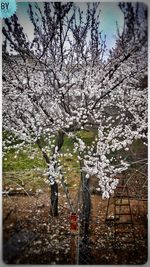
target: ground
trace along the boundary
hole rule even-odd
[[[79,232],[72,233],[70,229],[70,211],[63,188],[59,185],[59,216],[54,218],[50,217],[50,191],[49,187],[44,180],[47,177],[44,176],[45,168],[39,152],[35,151],[35,159],[28,159],[29,150],[27,153],[20,151],[16,158],[14,151],[10,151],[4,159],[3,166],[3,258],[5,263],[14,264],[75,264],[79,263],[88,264],[144,264],[147,260],[147,237],[148,233],[147,226],[147,207],[148,203],[147,176],[147,148],[137,139],[129,153],[123,152],[129,161],[133,162],[128,170],[126,174],[127,182],[129,190],[131,209],[133,220],[133,226],[130,230],[131,225],[126,224],[121,226],[120,231],[122,235],[120,238],[114,236],[115,225],[114,224],[114,197],[111,198],[107,216],[110,220],[106,221],[106,212],[108,204],[108,200],[103,200],[100,194],[96,193],[96,189],[98,181],[93,176],[90,187],[92,206],[90,221],[89,237],[83,243],[81,227],[79,223]],[[79,208],[78,212],[80,215],[80,210],[82,206],[79,200],[79,191],[80,177],[78,163],[74,154],[72,159],[68,153],[62,159],[66,172],[66,181],[74,207],[75,206]],[[66,137],[63,149],[65,153],[72,149],[72,144],[70,139]],[[84,135],[85,141],[90,144],[94,135],[85,131]],[[121,219],[127,223],[127,215],[123,215]],[[133,239],[132,232],[134,233],[135,243]],[[125,207],[123,213],[127,212]],[[124,234],[125,231],[130,233]],[[128,200],[124,199],[125,203]],[[129,242],[125,244],[125,241]]]
[[[3,249],[3,258],[6,263],[17,264],[76,264],[78,261],[79,249],[82,250],[82,255],[79,255],[84,258],[84,264],[144,264],[147,260],[147,201],[143,198],[139,199],[133,198],[130,199],[134,225],[134,229],[136,244],[124,244],[123,240],[120,240],[120,245],[116,248],[116,241],[114,241],[114,228],[113,223],[108,224],[105,222],[106,216],[106,208],[109,200],[103,200],[100,195],[95,194],[91,195],[92,203],[92,212],[90,220],[90,230],[88,242],[88,250],[81,248],[82,242],[78,234],[72,234],[70,231],[70,211],[63,191],[60,191],[59,202],[59,216],[54,218],[51,217],[49,213],[50,209],[50,193],[47,189],[47,192],[38,192],[29,196],[20,194],[12,196],[4,196],[3,201],[3,218],[4,222],[3,227],[3,238],[4,242]],[[74,189],[70,189],[70,193],[74,203],[77,201],[77,191]],[[108,216],[112,216],[113,210],[113,197],[110,203]],[[78,248],[79,240],[81,244]],[[88,258],[88,252],[90,256]]]

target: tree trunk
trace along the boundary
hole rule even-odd
[[[81,224],[82,232],[82,239],[80,243],[79,252],[79,264],[90,264],[91,262],[91,250],[89,246],[89,224],[91,208],[91,200],[89,188],[89,179],[86,178],[84,172],[81,173],[82,189],[82,226]]]
[[[51,185],[51,195],[50,199],[51,203],[50,214],[53,216],[58,216],[58,185],[56,181],[55,181],[53,185]],[[55,147],[58,146],[58,150],[59,152],[63,144],[64,140],[64,133],[60,131],[59,131],[56,137]],[[43,156],[45,160],[49,167],[50,161],[50,160],[48,156],[45,151],[44,151],[40,140],[37,140],[37,143],[42,152]],[[55,153],[55,148],[54,149],[53,153]]]
[[[85,176],[85,173],[82,172],[82,177],[81,175],[82,183],[82,205],[83,203],[82,210],[82,229],[83,239],[87,239],[89,232],[89,223],[91,207],[91,201],[89,187],[89,178],[88,180]]]
[[[51,185],[51,203],[50,214],[53,216],[58,216],[58,185],[55,181],[53,185]]]

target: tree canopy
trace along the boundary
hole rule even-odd
[[[4,129],[13,133],[24,143],[37,143],[41,150],[49,168],[48,173],[51,186],[62,176],[63,168],[58,162],[58,155],[63,143],[63,136],[67,135],[74,140],[74,148],[78,153],[81,169],[85,174],[85,179],[95,175],[99,180],[98,190],[102,191],[102,196],[107,198],[113,193],[118,181],[115,176],[128,168],[129,164],[122,158],[114,159],[111,152],[127,149],[134,139],[142,138],[146,140],[147,120],[147,22],[146,5],[138,3],[121,3],[120,7],[124,15],[124,27],[122,31],[118,30],[116,45],[109,53],[108,60],[103,59],[107,47],[100,30],[100,3],[89,3],[84,13],[75,3],[48,3],[43,3],[43,9],[37,4],[29,4],[29,16],[34,28],[34,39],[30,42],[18,20],[17,15],[5,20],[3,28],[4,41],[3,46],[3,125]],[[98,131],[95,141],[89,146],[75,134],[79,130],[94,130]],[[10,55],[8,51],[8,44],[16,54]],[[54,135],[58,137],[53,146],[52,140]],[[44,137],[47,142],[42,142]],[[51,151],[50,157],[47,151]]]

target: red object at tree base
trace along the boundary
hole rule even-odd
[[[70,218],[70,227],[71,233],[76,233],[78,229],[77,220],[78,222],[78,215],[77,217],[76,213],[71,213]]]

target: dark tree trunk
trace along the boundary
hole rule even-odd
[[[88,180],[85,176],[85,173],[82,173],[82,204],[83,202],[82,211],[82,227],[83,239],[87,239],[88,238],[89,230],[89,224],[91,208],[91,200],[89,186],[89,178]]]
[[[64,141],[64,133],[61,131],[59,131],[56,137],[56,146],[58,146],[58,150],[59,152],[62,146]]]
[[[51,185],[51,208],[50,212],[52,216],[58,216],[58,185],[56,181],[55,181],[53,185]],[[59,152],[63,144],[64,138],[64,133],[60,131],[59,131],[56,137],[56,141],[55,146],[59,147],[58,148],[58,150]],[[55,167],[57,167],[56,165]]]
[[[51,195],[50,199],[51,203],[50,214],[53,216],[58,216],[58,185],[56,181],[55,181],[53,185],[51,185]],[[57,146],[58,148],[58,150],[59,152],[63,144],[64,138],[64,133],[60,131],[59,131],[56,137],[55,147]],[[49,167],[50,161],[50,160],[48,156],[44,150],[41,148],[43,148],[40,140],[37,140],[37,143],[42,152],[43,156],[45,160]],[[55,148],[53,152],[53,153],[55,152]]]
[[[82,232],[82,239],[80,243],[79,252],[79,264],[90,264],[91,262],[91,250],[89,246],[89,224],[91,208],[91,200],[89,186],[89,179],[86,178],[84,172],[81,173],[82,189],[82,226],[81,224]]]
[[[53,185],[51,185],[51,208],[50,212],[52,216],[58,216],[58,185],[56,181],[55,181]],[[59,152],[63,144],[64,138],[64,133],[60,131],[59,131],[56,137],[56,140],[55,147],[57,146],[58,148],[58,150]],[[57,167],[56,165],[55,167]]]
[[[50,214],[53,216],[58,216],[58,185],[55,181],[53,185],[51,185],[51,203]]]

